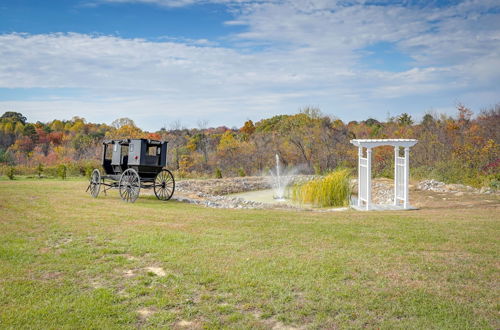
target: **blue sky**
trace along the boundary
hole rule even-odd
[[[186,127],[196,127],[198,122],[207,121],[210,126],[241,126],[246,119],[258,120],[278,114],[295,113],[305,106],[317,106],[326,114],[338,117],[345,121],[365,119],[371,117],[383,120],[390,114],[410,113],[417,119],[429,111],[452,113],[459,101],[477,111],[500,102],[500,4],[496,1],[433,1],[225,0],[53,0],[49,1],[3,0],[0,4],[0,111],[19,111],[33,121],[45,121],[82,116],[93,122],[110,122],[119,117],[130,117],[143,128],[153,130],[179,122]]]

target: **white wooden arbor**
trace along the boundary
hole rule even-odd
[[[419,140],[411,139],[356,139],[349,141],[354,145],[358,147],[358,196],[357,203],[351,207],[360,210],[400,209],[410,209],[409,200],[409,149],[416,144]],[[371,174],[371,168],[372,148],[381,146],[393,146],[395,152],[394,161],[395,159],[394,182],[394,197],[392,205],[376,205],[372,203],[371,196],[372,185]],[[401,148],[404,148],[404,156],[400,155]],[[366,156],[364,156],[363,148],[366,148]]]

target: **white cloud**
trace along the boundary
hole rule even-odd
[[[447,107],[462,96],[474,100],[473,95],[488,96],[487,100],[476,100],[474,106],[494,103],[500,94],[500,19],[495,2],[467,1],[459,5],[445,8],[366,5],[358,1],[344,6],[327,0],[292,1],[178,0],[105,0],[109,2],[141,2],[171,7],[211,2],[231,4],[234,20],[225,23],[246,26],[245,32],[230,36],[233,48],[219,46],[211,40],[184,40],[169,36],[158,42],[101,35],[89,35],[70,33],[32,35],[28,34],[0,34],[0,88],[72,88],[85,89],[85,97],[58,100],[2,101],[0,107],[9,107],[47,121],[70,108],[72,113],[98,119],[103,108],[113,117],[126,116],[142,118],[149,128],[158,128],[158,121],[185,116],[211,119],[212,124],[239,123],[247,118],[258,118],[283,112],[294,112],[301,106],[313,104],[347,119],[362,118],[377,112],[385,114],[388,106],[397,107],[406,104],[420,113],[423,108]],[[411,68],[404,72],[360,69],[361,54],[358,50],[381,41],[393,43],[399,51],[413,59]]]

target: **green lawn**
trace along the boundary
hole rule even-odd
[[[500,208],[424,210],[401,212],[345,212],[327,213],[257,210],[220,210],[173,202],[161,202],[143,195],[133,204],[122,203],[115,190],[95,200],[85,193],[86,183],[82,181],[20,180],[0,182],[0,328],[135,328],[139,327],[274,328],[451,328],[500,328],[499,270]]]

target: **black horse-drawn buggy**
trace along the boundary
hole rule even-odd
[[[102,166],[106,175],[102,175],[98,169],[94,169],[91,176],[89,185],[87,189],[93,197],[98,197],[102,185],[105,194],[108,189],[117,188],[122,199],[127,202],[135,202],[139,195],[140,189],[148,189],[153,188],[156,196],[159,200],[168,201],[172,196],[175,189],[175,181],[171,172],[165,168],[167,161],[167,142],[145,139],[125,139],[121,140],[107,140],[103,142]]]

